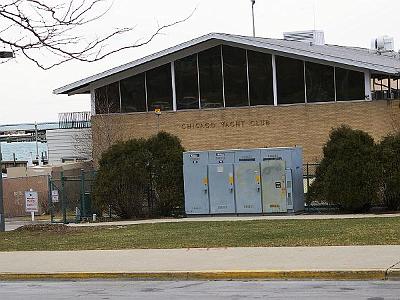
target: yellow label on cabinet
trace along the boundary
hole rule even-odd
[[[203,183],[204,185],[208,185],[208,178],[206,177],[203,178]]]

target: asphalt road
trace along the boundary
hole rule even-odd
[[[248,282],[238,281],[177,281],[173,282],[165,281],[161,282],[157,281],[81,281],[73,282],[66,281],[44,282],[0,282],[0,299],[4,300],[13,299],[27,299],[31,300],[54,299],[158,299],[188,299],[192,300],[199,299],[342,299],[366,299],[370,300],[387,299],[400,299],[400,282],[392,281],[369,282],[365,281],[352,282],[312,281],[297,282],[293,281],[252,281]]]

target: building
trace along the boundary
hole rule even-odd
[[[327,140],[330,129],[345,124],[369,132],[374,138],[379,139],[393,130],[400,117],[400,90],[399,86],[400,70],[399,54],[377,44],[375,50],[324,44],[323,32],[286,33],[284,39],[270,39],[215,33],[209,34],[68,85],[55,90],[55,94],[90,94],[92,102],[92,122],[94,158],[98,160],[102,151],[117,140],[150,136],[160,130],[170,132],[180,137],[186,150],[303,146],[305,162],[315,162],[320,159],[322,147]],[[156,108],[161,108],[161,115],[153,113]]]
[[[69,113],[59,113],[59,122],[55,122],[5,125],[0,125],[0,142],[3,142],[2,147],[2,153],[5,160],[1,163],[3,171],[10,167],[45,164],[49,164],[53,165],[68,162],[92,160],[92,140],[91,133],[90,112],[69,112]]]
[[[92,139],[90,118],[91,116],[90,112],[71,112],[67,113],[59,113],[59,128],[46,132],[47,143],[49,155],[49,164],[54,165],[69,162],[86,161],[92,159]]]

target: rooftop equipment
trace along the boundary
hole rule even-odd
[[[325,43],[324,32],[319,30],[311,30],[309,31],[301,31],[287,32],[283,33],[284,37],[285,40],[289,41],[293,41],[304,42],[309,43],[313,45],[325,45]]]
[[[390,52],[394,51],[394,38],[386,35],[373,39],[371,42],[371,49],[376,51],[379,53]]]

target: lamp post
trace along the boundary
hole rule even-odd
[[[0,179],[0,232],[4,232],[5,230],[5,218],[4,213],[3,194],[2,174],[2,158],[1,145],[1,141],[0,143],[0,172],[1,170]],[[14,56],[13,53],[14,52],[4,51],[0,51],[0,58],[11,58]]]
[[[3,198],[3,194],[2,175],[2,160],[1,145],[1,141],[0,144],[0,168],[1,172],[0,179],[0,232],[4,232],[5,230],[5,222],[4,211]]]
[[[251,0],[252,8],[252,17],[253,33],[253,37],[257,36],[256,35],[255,30],[255,19],[254,10],[255,0]]]

